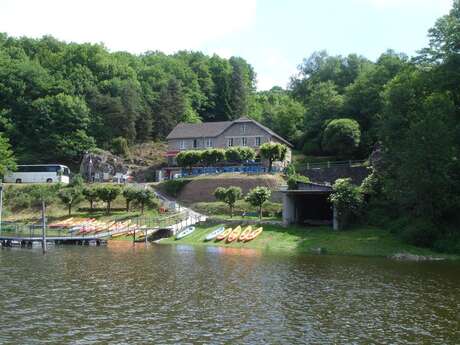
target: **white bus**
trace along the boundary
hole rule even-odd
[[[42,165],[18,165],[16,171],[7,173],[4,178],[4,182],[9,183],[49,183],[58,182],[68,184],[69,182],[70,171],[68,167],[63,165],[55,164],[44,164]]]

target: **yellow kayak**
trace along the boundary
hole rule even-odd
[[[250,241],[254,239],[262,233],[263,229],[264,228],[260,227],[251,232],[250,234],[245,237],[245,242]]]
[[[230,243],[238,239],[239,235],[240,237],[241,231],[242,231],[241,226],[237,226],[229,235],[227,238],[227,243]]]
[[[215,240],[218,241],[224,240],[232,231],[232,228],[228,228],[224,230],[225,231],[218,235],[217,235]]]
[[[248,236],[252,231],[252,226],[247,226],[238,238],[238,241],[244,241],[247,235]]]

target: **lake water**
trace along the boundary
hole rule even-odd
[[[0,344],[7,344],[97,344],[202,344],[298,344],[460,344],[460,262],[413,263],[392,261],[387,259],[288,255],[227,248],[156,245],[148,246],[119,241],[104,247],[54,247],[44,256],[39,249],[0,249]]]

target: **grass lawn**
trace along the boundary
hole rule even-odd
[[[375,228],[366,227],[337,232],[327,227],[304,228],[296,227],[284,228],[280,226],[266,225],[262,234],[254,240],[246,243],[236,242],[228,244],[223,241],[217,242],[213,241],[204,242],[205,236],[219,226],[197,226],[197,231],[178,241],[173,238],[164,239],[159,243],[166,244],[179,244],[202,245],[218,246],[238,248],[248,248],[272,251],[286,251],[300,253],[315,253],[318,248],[323,248],[326,254],[335,255],[370,256],[389,256],[399,253],[405,253],[459,259],[455,256],[438,254],[430,250],[409,245],[402,242],[395,236],[389,232]]]

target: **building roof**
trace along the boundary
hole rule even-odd
[[[215,137],[222,133],[226,129],[233,123],[230,121],[225,121],[223,122],[208,122],[192,124],[186,123],[181,123],[177,124],[175,128],[170,132],[166,139],[182,139],[202,137]]]
[[[234,123],[238,123],[251,122],[258,126],[290,147],[294,146],[292,144],[270,129],[264,126],[258,122],[246,117],[242,117],[233,121],[213,122],[208,122],[192,124],[186,123],[179,123],[169,134],[165,139],[185,139],[207,137],[216,137],[221,134]]]

